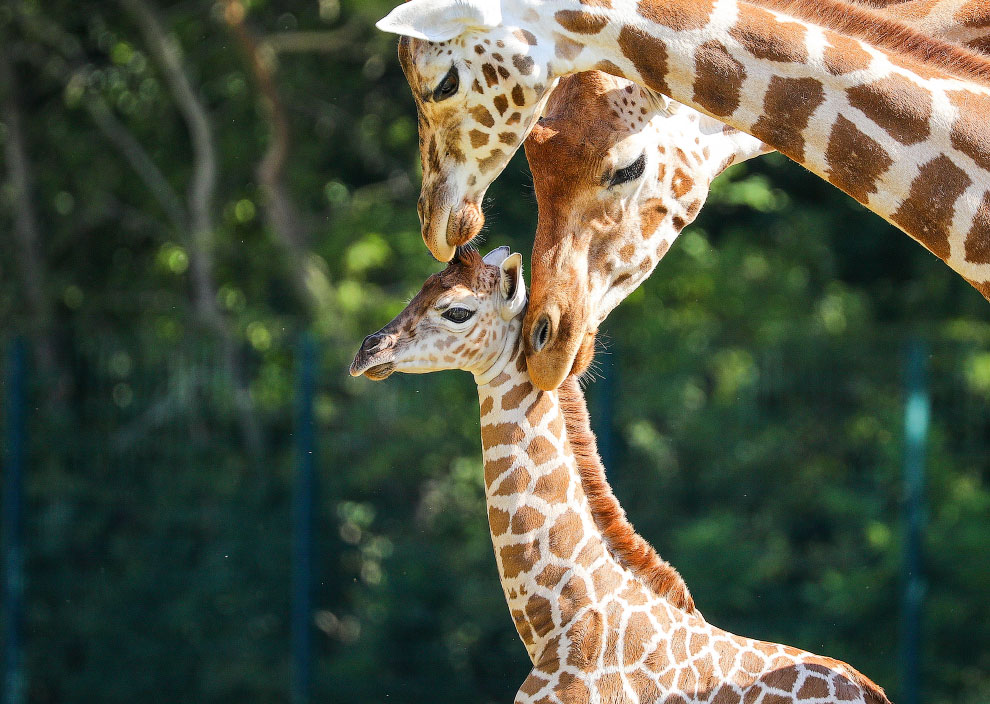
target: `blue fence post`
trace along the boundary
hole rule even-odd
[[[918,704],[920,700],[920,652],[921,607],[925,588],[922,572],[923,497],[925,452],[930,418],[930,400],[928,395],[926,362],[927,348],[921,339],[912,339],[907,349],[904,466],[904,532],[903,581],[901,645],[901,704]]]
[[[314,470],[315,456],[314,400],[316,367],[316,349],[312,334],[307,332],[301,336],[299,347],[298,383],[296,411],[296,434],[297,460],[293,498],[293,558],[291,635],[292,645],[291,700],[293,704],[309,704],[311,691],[312,653],[312,607],[311,602],[312,588],[313,524],[315,480]]]
[[[3,595],[5,613],[3,691],[3,704],[21,704],[25,701],[26,679],[25,675],[22,636],[24,584],[23,511],[23,479],[27,440],[26,407],[26,347],[21,337],[12,342],[8,355],[6,369],[6,450],[4,454],[2,515],[4,579]]]

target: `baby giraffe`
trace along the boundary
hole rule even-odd
[[[736,636],[708,624],[698,611],[680,575],[632,528],[607,482],[590,427],[583,395],[575,378],[569,376],[557,391],[542,391],[531,384],[519,338],[527,299],[520,255],[502,246],[482,258],[476,251],[461,249],[445,270],[430,277],[408,306],[391,323],[365,339],[351,366],[350,373],[380,380],[394,372],[423,373],[445,369],[470,370],[478,383],[488,516],[497,564],[509,610],[534,667],[516,695],[515,702],[531,704],[641,703],[778,704],[835,702],[869,704],[890,704],[882,689],[847,664],[782,645]]]

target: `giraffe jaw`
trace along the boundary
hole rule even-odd
[[[363,375],[374,381],[380,381],[386,379],[395,371],[395,367],[394,363],[389,362],[370,367],[363,372]]]

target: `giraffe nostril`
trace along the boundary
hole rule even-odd
[[[532,347],[535,352],[540,352],[546,345],[550,337],[550,322],[548,316],[544,314],[538,320],[531,333],[531,341]]]
[[[380,348],[386,337],[380,333],[373,333],[365,338],[362,344],[362,349],[366,352],[374,352]]]

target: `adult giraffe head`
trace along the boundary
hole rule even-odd
[[[419,292],[399,315],[379,331],[365,338],[350,367],[351,376],[363,375],[375,380],[385,379],[394,372],[425,373],[447,369],[462,369],[472,372],[480,383],[497,374],[500,367],[516,350],[522,314],[526,304],[526,287],[523,279],[521,255],[502,246],[483,257],[472,249],[458,249],[454,258],[444,270],[430,277]]]
[[[486,190],[530,132],[553,86],[546,78],[553,47],[542,47],[534,34],[524,28],[504,25],[500,2],[489,0],[412,0],[397,7],[376,25],[382,30],[400,34],[399,59],[417,105],[423,183],[418,206],[424,241],[437,260],[450,261],[457,246],[468,243],[480,230],[484,222],[481,204]]]
[[[525,143],[540,212],[533,250],[530,301],[522,332],[532,382],[546,390],[556,388],[570,373],[581,373],[592,359],[596,330],[603,319],[650,274],[683,228],[693,221],[707,197],[711,181],[729,165],[771,150],[760,141],[629,81],[599,72],[587,72],[564,77],[550,98],[546,112]]]

